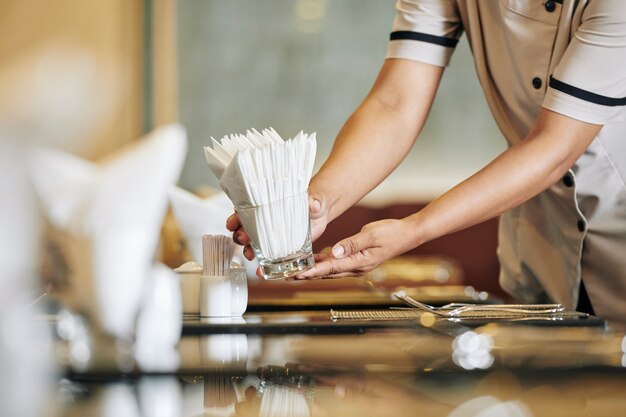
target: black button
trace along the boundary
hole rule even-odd
[[[567,187],[572,187],[574,184],[573,178],[568,174],[566,174],[563,178],[562,180],[564,185]]]
[[[577,223],[578,230],[581,232],[584,232],[585,230],[586,225],[584,221],[583,220],[579,220]]]
[[[542,85],[542,80],[538,77],[536,77],[532,79],[532,84],[535,89],[540,89]]]
[[[556,5],[554,1],[550,0],[546,2],[544,6],[547,12],[552,12],[556,9]]]

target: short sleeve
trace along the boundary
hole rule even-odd
[[[623,0],[590,0],[582,14],[582,20],[563,56],[550,78],[548,87],[542,107],[588,123],[603,124],[623,119],[626,108],[626,5]]]
[[[396,4],[397,11],[393,26],[393,30],[390,36],[386,58],[404,58],[423,62],[438,66],[447,66],[457,43],[462,33],[462,25],[456,1],[452,0],[398,0]]]

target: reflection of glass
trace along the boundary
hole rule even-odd
[[[277,416],[290,417],[307,417],[311,416],[311,410],[314,397],[314,380],[308,376],[283,367],[273,366],[268,366],[261,369],[260,373],[261,381],[257,395],[261,397],[261,403],[259,415],[261,417]]]
[[[203,376],[204,382],[204,416],[232,416],[235,412],[235,406],[238,401],[233,381],[231,377],[223,373],[217,373],[213,374],[208,374]]]
[[[274,279],[292,276],[313,266],[314,262],[312,254],[308,200],[307,192],[290,197],[276,200],[262,205],[251,207],[240,206],[235,209],[244,227],[251,239],[251,245],[260,264],[264,279]]]

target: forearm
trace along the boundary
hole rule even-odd
[[[390,60],[385,63],[371,92],[342,128],[338,135],[329,158],[311,181],[310,192],[320,194],[329,206],[329,220],[333,219],[359,200],[376,186],[393,171],[408,153],[423,126],[431,106],[443,69],[418,62],[398,60]]]
[[[466,228],[496,216],[527,201],[557,182],[582,154],[600,130],[601,126],[586,124],[543,109],[535,126],[524,141],[509,149],[480,171],[434,201],[421,211],[407,218],[412,227],[412,246],[416,246],[446,234]]]
[[[354,114],[349,118],[337,137],[331,154],[320,170],[311,181],[310,191],[322,193],[329,206],[329,216],[331,221],[363,197],[389,175],[408,153],[417,135],[416,129],[412,123],[404,121],[394,110],[388,108],[371,98],[367,98]]]

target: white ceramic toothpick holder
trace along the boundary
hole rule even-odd
[[[200,313],[201,317],[228,317],[232,315],[231,310],[231,276],[207,276],[203,275],[200,279]]]

